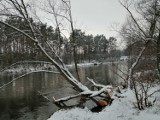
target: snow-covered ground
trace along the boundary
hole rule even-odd
[[[87,108],[84,109],[76,108],[68,110],[61,110],[54,113],[48,120],[160,120],[160,93],[158,93],[158,92],[154,94],[153,98],[149,99],[152,100],[156,97],[156,101],[154,105],[144,110],[140,111],[135,108],[135,99],[133,91],[129,90],[125,91],[125,89],[122,94],[117,94],[122,96],[124,97],[122,98],[118,98],[115,96],[113,96],[114,100],[112,104],[112,105],[104,107],[106,108],[102,111],[98,113],[94,113],[92,112]],[[156,86],[151,89],[150,93],[158,89],[160,89],[160,86]],[[116,94],[118,93],[114,93]]]

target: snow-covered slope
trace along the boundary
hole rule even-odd
[[[120,98],[114,97],[115,100],[113,102],[111,106],[107,106],[104,110],[98,113],[93,113],[87,108],[84,109],[76,108],[69,110],[62,110],[58,111],[51,116],[48,120],[160,120],[160,93],[157,92],[154,97],[156,97],[157,98],[155,103],[154,106],[149,107],[142,111],[139,111],[134,107],[135,99],[133,92],[130,90],[126,91],[128,92],[123,91],[123,94],[119,94],[124,97],[122,98]],[[151,90],[152,92],[157,89],[160,88],[158,85],[157,87],[155,87]]]

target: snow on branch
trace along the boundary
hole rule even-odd
[[[92,95],[89,97],[94,97],[99,95],[103,93],[105,93],[109,94],[112,90],[112,86],[109,85],[104,87],[98,91],[93,91]]]
[[[37,42],[34,38],[29,35],[22,30],[19,29],[13,26],[2,21],[0,21],[0,23],[10,28],[11,28],[16,31],[21,33],[27,37],[35,42]]]
[[[0,23],[6,25],[6,26],[11,28],[17,31],[18,32],[22,33],[24,35],[32,40],[35,44],[41,51],[50,61],[58,70],[66,79],[67,81],[81,91],[89,90],[88,89],[86,86],[79,82],[78,81],[68,70],[66,67],[62,66],[49,55],[42,46],[39,42],[35,35],[34,36],[34,38],[30,36],[21,30],[17,28],[2,21],[0,21]],[[28,25],[30,25],[32,29],[31,30],[32,33],[34,34],[34,32],[33,28],[31,24]]]
[[[87,90],[83,92],[78,93],[80,94],[73,95],[58,99],[56,100],[53,96],[53,102],[55,103],[60,102],[64,102],[69,100],[72,99],[79,97],[83,95],[90,98],[97,96],[103,93],[105,93],[109,94],[111,92],[112,86],[104,86],[103,88],[98,91],[93,91]]]
[[[79,96],[83,95],[83,92],[79,93],[79,94],[66,97],[58,99],[56,100],[53,96],[53,102],[56,102],[54,103],[59,102],[64,102],[74,98],[81,97]]]
[[[88,79],[94,86],[98,87],[102,87],[102,88],[106,86],[104,85],[98,84],[93,81],[94,80],[87,77],[87,81]]]
[[[59,72],[50,71],[46,70],[38,70],[40,71],[35,71],[29,72],[20,76],[13,79],[9,82],[1,86],[0,89],[1,89],[15,81],[26,76],[27,75],[34,73],[45,72],[56,74],[59,74]]]
[[[58,59],[62,66],[62,67],[66,69],[66,68],[62,60],[57,54],[51,45],[46,41],[47,44],[51,50],[55,55]]]
[[[17,11],[22,15],[26,22],[29,26],[29,28],[32,34],[31,36],[25,32],[13,26],[2,21],[0,21],[0,24],[3,24],[8,27],[11,28],[16,31],[24,35],[30,39],[33,43],[48,59],[58,70],[68,82],[78,89],[80,93],[76,95],[71,95],[73,96],[66,97],[56,100],[53,98],[54,101],[52,102],[60,102],[69,100],[80,96],[83,95],[88,98],[96,96],[101,94],[102,93],[106,93],[111,90],[112,86],[105,86],[98,84],[96,84],[93,80],[89,80],[96,86],[103,88],[98,91],[91,91],[88,87],[84,85],[75,78],[66,67],[63,62],[53,49],[52,49],[50,45],[49,46],[51,50],[55,53],[57,60],[51,57],[50,55],[45,49],[39,41],[37,37],[36,36],[34,28],[30,20],[29,19],[28,13],[25,5],[23,1],[24,0],[21,0],[21,1],[23,8],[17,8],[13,1],[12,3],[14,6],[16,11]],[[29,73],[27,73],[16,78],[0,87],[1,88],[5,87],[6,86],[14,81],[23,77],[29,74],[37,72],[41,72],[39,71],[33,71]],[[74,31],[73,27],[72,22],[72,20],[71,11],[70,10],[71,26]],[[46,71],[49,72],[54,73],[56,72],[50,71]],[[18,2],[17,5],[20,5]]]
[[[151,39],[150,39],[147,41],[146,42],[142,49],[139,53],[135,61],[132,65],[129,70],[128,77],[128,88],[130,88],[130,84],[132,77],[131,79],[132,75],[134,69],[138,64],[143,54],[147,47],[147,46],[151,41]]]
[[[105,85],[96,84],[92,79],[87,78],[89,81],[93,83],[93,85],[97,86],[98,87],[102,87],[100,90],[96,91],[86,90],[82,92],[78,93],[80,94],[73,95],[58,99],[56,100],[53,96],[53,102],[55,103],[59,103],[67,101],[81,96],[85,96],[89,98],[91,98],[101,95],[103,93],[105,93],[107,95],[108,93],[109,95],[112,90],[112,86],[110,85],[105,86]]]
[[[111,85],[104,85],[98,84],[93,81],[94,80],[87,77],[88,80],[96,87],[100,87],[102,88],[98,91],[92,91],[91,95],[89,96],[92,97],[97,96],[103,93],[107,93],[107,95],[110,91],[111,93],[112,87]]]
[[[25,63],[38,63],[49,64],[53,64],[51,62],[41,61],[20,61],[16,62],[12,64],[11,65],[6,67],[1,70],[0,71],[0,72],[4,72],[3,71],[12,67],[18,64]]]

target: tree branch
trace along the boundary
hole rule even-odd
[[[124,5],[121,1],[122,0],[119,0],[119,2],[128,12],[135,23],[138,28],[143,34],[146,38],[147,37],[146,33],[145,33],[138,23],[136,19],[134,17],[132,13],[129,9],[128,6]],[[127,4],[127,1],[126,2]]]
[[[53,96],[53,102],[56,102],[54,103],[59,102],[64,102],[69,100],[72,99],[79,97],[82,95],[83,95],[83,93],[79,93],[79,94],[66,97],[58,99],[56,100]]]
[[[98,87],[102,87],[102,88],[106,86],[104,85],[98,84],[93,81],[94,80],[87,77],[87,81],[88,79],[94,86]]]
[[[38,63],[49,64],[53,64],[51,62],[41,61],[20,61],[15,63],[14,63],[9,66],[6,67],[1,70],[0,71],[0,72],[4,72],[3,71],[12,67],[18,64],[25,63]]]
[[[44,70],[38,70],[40,71],[35,71],[29,72],[20,76],[15,78],[9,82],[1,86],[0,89],[1,89],[15,81],[26,76],[27,75],[34,73],[45,72],[56,74],[59,74],[59,72],[50,71]]]

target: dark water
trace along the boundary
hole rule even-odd
[[[55,105],[47,101],[41,96],[40,96],[38,92],[45,94],[48,98],[52,99],[52,95],[56,98],[58,98],[74,94],[76,93],[72,88],[72,86],[66,82],[62,76],[58,74],[46,73],[35,73],[29,75],[14,82],[2,89],[0,89],[0,120],[45,120],[54,112],[59,109],[55,106]],[[124,63],[116,63],[114,66],[112,63],[102,64],[94,66],[79,67],[79,73],[81,77],[82,83],[83,83],[88,86],[91,84],[86,80],[86,77],[93,78],[96,82],[104,84],[111,84],[115,85],[122,80],[120,77],[115,74],[116,72],[121,75],[123,74],[117,69],[120,69],[125,72],[126,66]],[[2,75],[4,76],[0,76],[0,86],[8,82],[12,79],[19,75]],[[74,74],[74,70],[73,69],[69,70]],[[76,99],[75,101],[71,101],[72,104],[76,103]]]

